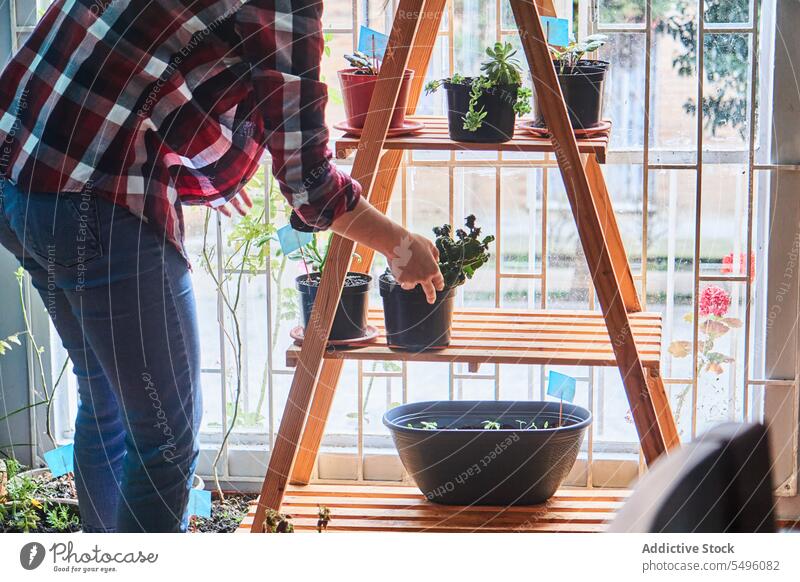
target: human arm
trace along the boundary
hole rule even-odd
[[[422,286],[429,303],[433,303],[436,297],[435,290],[443,290],[444,280],[438,266],[438,251],[435,246],[429,239],[409,231],[379,211],[364,198],[360,198],[353,209],[339,216],[332,224],[331,230],[340,235],[360,243],[377,251],[386,256],[393,275],[403,289],[412,289],[418,284]]]
[[[267,130],[267,146],[273,158],[273,172],[283,194],[294,210],[293,226],[315,230],[330,230],[374,249],[387,257],[394,276],[403,288],[409,289],[421,284],[430,303],[435,299],[435,289],[442,289],[443,280],[438,268],[437,252],[432,242],[407,230],[384,215],[361,197],[361,186],[332,163],[324,114],[328,88],[320,81],[319,68],[324,46],[321,27],[322,4],[306,0],[286,0],[279,11],[274,0],[250,0],[238,12],[237,29],[242,41],[243,50],[251,64],[251,74],[258,104]]]

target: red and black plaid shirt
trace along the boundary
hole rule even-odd
[[[324,114],[328,91],[318,76],[323,47],[321,0],[55,0],[33,33],[0,74],[0,179],[7,178],[27,192],[87,192],[106,197],[153,225],[183,252],[182,203],[219,206],[237,194],[256,171],[267,147],[280,188],[303,222],[317,229],[326,229],[337,216],[352,208],[360,194],[360,186],[332,165]]]

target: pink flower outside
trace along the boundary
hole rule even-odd
[[[711,285],[702,289],[699,301],[699,312],[701,316],[705,316],[714,315],[718,317],[722,317],[727,313],[731,303],[731,297],[725,290],[715,285]]]

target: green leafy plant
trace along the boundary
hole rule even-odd
[[[605,44],[608,40],[606,36],[601,34],[594,34],[586,37],[583,41],[579,42],[573,39],[567,47],[562,47],[548,46],[553,59],[558,63],[560,73],[570,72],[575,68],[586,53],[592,52],[597,50]]]
[[[438,422],[434,421],[420,421],[420,428],[426,430],[434,430],[438,429]],[[415,428],[412,423],[407,423],[407,428]]]
[[[2,499],[0,499],[0,522],[6,530],[23,532],[27,533],[36,530],[41,522],[42,511],[44,506],[36,497],[37,483],[28,475],[15,473],[22,467],[12,465],[11,470],[14,471],[14,478],[10,478],[7,484],[7,488]],[[5,470],[10,473],[9,466],[7,461]]]
[[[330,247],[331,237],[329,233],[314,233],[313,237],[310,243],[288,255],[287,258],[291,261],[304,262],[308,268],[309,272],[323,272],[327,260]],[[359,262],[361,261],[360,255],[354,252],[352,256]]]
[[[517,86],[517,96],[513,106],[515,113],[520,116],[530,112],[532,92],[529,88],[522,86],[520,61],[515,57],[517,52],[509,42],[503,43],[498,42],[486,49],[487,59],[480,65],[481,75],[470,78],[465,77],[457,73],[448,78],[433,80],[427,83],[425,87],[426,94],[434,93],[444,84],[470,86],[470,100],[468,109],[463,119],[463,129],[473,132],[478,130],[482,125],[487,113],[483,107],[478,105],[480,99],[484,93],[497,87],[510,85]]]
[[[476,225],[476,219],[474,215],[469,215],[465,220],[465,226],[469,230],[457,229],[453,238],[452,227],[448,224],[432,229],[436,236],[435,243],[436,247],[439,252],[439,267],[444,279],[446,287],[456,286],[464,283],[468,278],[472,278],[477,269],[487,263],[490,258],[489,245],[496,239],[491,234],[481,238],[481,228]]]
[[[43,398],[11,411],[0,417],[0,422],[4,421],[13,416],[42,405],[46,408],[46,421],[45,432],[54,447],[58,446],[52,432],[52,409],[55,392],[64,376],[69,359],[65,358],[58,375],[52,383],[52,387],[48,387],[48,383],[44,361],[45,346],[39,345],[35,336],[25,297],[25,270],[20,265],[14,273],[17,283],[20,311],[25,327],[24,331],[16,332],[0,340],[0,356],[4,356],[15,346],[22,346],[21,336],[25,338],[35,358],[35,367],[33,371],[40,385]],[[0,454],[12,459],[14,443],[0,445]],[[6,453],[3,449],[10,449],[10,454]],[[38,389],[33,392],[38,395]]]
[[[356,69],[356,74],[373,75],[378,75],[379,71],[379,66],[377,60],[359,51],[354,51],[354,53],[344,55],[344,57],[352,67]]]
[[[19,338],[19,333],[15,333],[10,335],[5,339],[0,339],[0,356],[5,355],[7,351],[12,350],[12,344],[19,346],[22,346],[21,342]]]
[[[69,506],[61,504],[56,505],[51,508],[47,503],[45,510],[46,521],[49,526],[58,532],[67,532],[80,525],[80,518],[71,510]]]
[[[509,42],[504,43],[496,42],[493,47],[486,48],[486,54],[489,58],[481,64],[480,69],[483,75],[493,83],[499,85],[519,85],[522,83],[521,78],[521,66],[519,61],[515,56],[517,52]]]

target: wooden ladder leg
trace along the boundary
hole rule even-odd
[[[648,381],[631,329],[626,307],[621,298],[621,288],[615,272],[611,254],[583,164],[549,52],[536,4],[531,0],[510,0],[513,11],[545,120],[551,133],[555,152],[582,244],[609,333],[645,458],[649,465],[667,450],[653,402],[650,396]]]
[[[668,450],[672,449],[680,445],[680,438],[675,420],[663,380],[660,373],[660,369],[656,367],[647,367],[649,393],[654,405],[659,421],[659,425]]]
[[[616,276],[620,286],[621,296],[626,309],[629,313],[642,312],[642,307],[624,247],[616,218],[601,168],[594,154],[586,154],[584,158],[584,169],[586,174],[609,251]]]
[[[344,362],[336,358],[326,358],[323,362],[317,385],[291,477],[291,484],[305,485],[309,483],[327,422]],[[375,186],[370,201],[376,208],[385,213],[390,199],[395,177],[402,157],[402,151],[395,150],[385,152],[381,160]],[[360,272],[369,272],[374,254],[373,250],[358,244],[356,252],[362,261],[354,261],[349,270]]]
[[[285,408],[271,454],[267,471],[261,490],[251,531],[255,533],[264,531],[264,521],[267,509],[279,510],[293,466],[316,386],[333,320],[355,245],[352,241],[337,235],[332,237],[325,268],[307,329]],[[425,0],[400,0],[397,13],[404,16],[394,20],[380,75],[377,81],[351,174],[362,186],[364,192],[371,192],[376,170],[400,87],[420,20],[411,16],[421,14]]]
[[[343,367],[343,361],[336,359],[325,359],[311,406],[307,423],[303,435],[291,478],[292,484],[307,484],[310,479],[324,433],[325,425],[332,405],[336,387]],[[414,114],[423,89],[426,74],[447,0],[426,0],[424,7],[420,25],[415,37],[408,66],[415,74],[407,103],[407,114]],[[382,155],[369,201],[380,211],[386,213],[403,155],[401,150],[388,150]],[[351,271],[369,272],[374,254],[373,250],[359,244],[355,250],[362,261],[353,261]]]
[[[622,300],[629,313],[640,312],[642,308],[622,240],[610,197],[599,163],[593,153],[585,156],[584,169],[586,173],[611,257],[617,279],[619,283]],[[660,372],[657,367],[646,367],[648,390],[658,418],[660,428],[667,448],[670,449],[680,444],[678,432]]]

